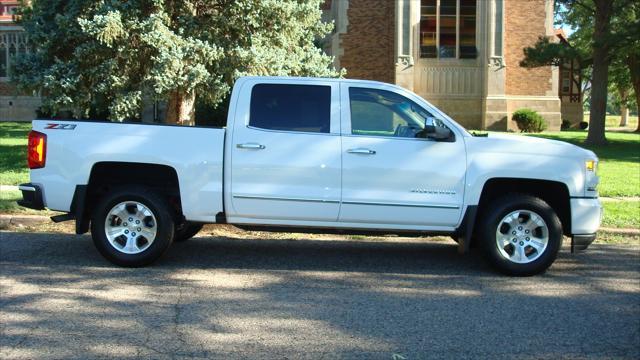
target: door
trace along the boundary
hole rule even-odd
[[[343,180],[342,205],[338,221],[349,223],[371,223],[388,225],[427,226],[444,229],[456,226],[461,216],[466,166],[466,154],[462,138],[458,136],[446,141],[436,141],[425,137],[425,125],[448,128],[445,120],[433,115],[427,108],[408,98],[391,87],[387,90],[364,88],[348,82],[342,84],[342,142]]]
[[[282,80],[255,80],[244,84],[241,98],[236,109],[236,116],[231,142],[231,194],[232,216],[244,218],[278,220],[337,221],[340,202],[341,180],[339,86],[337,82]]]

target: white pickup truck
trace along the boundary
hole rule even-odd
[[[532,275],[546,270],[556,258],[564,235],[572,237],[572,249],[585,249],[595,238],[603,212],[597,194],[597,160],[595,153],[567,143],[515,135],[493,134],[475,137],[424,99],[402,88],[379,82],[335,79],[266,77],[241,77],[233,87],[226,128],[169,126],[133,123],[107,123],[82,121],[34,120],[28,143],[28,159],[31,183],[21,185],[23,206],[66,212],[52,218],[55,222],[75,219],[77,234],[86,233],[90,228],[96,248],[113,263],[124,266],[143,266],[157,259],[175,241],[183,241],[196,234],[204,223],[230,223],[242,228],[270,230],[452,236],[463,253],[476,243],[496,269],[511,275]]]

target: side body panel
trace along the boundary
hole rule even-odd
[[[555,181],[566,185],[571,197],[585,197],[585,174],[584,161],[590,158],[595,158],[595,154],[567,143],[534,138],[527,136],[504,135],[490,134],[489,137],[474,137],[466,138],[468,159],[468,170],[464,203],[468,205],[475,205],[479,202],[484,184],[489,180],[495,178],[514,178]]]
[[[93,165],[100,162],[122,162],[155,164],[171,166],[177,172],[184,215],[190,221],[215,222],[215,215],[223,210],[222,197],[223,148],[225,129],[172,126],[74,121],[44,120],[34,120],[33,129],[47,134],[47,158],[45,168],[31,170],[31,183],[43,185],[45,205],[52,210],[69,211],[75,186],[87,184]],[[74,129],[45,129],[49,123],[76,125]]]
[[[227,155],[226,169],[227,179],[226,215],[231,219],[237,217],[272,220],[337,221],[340,204],[341,188],[339,88],[337,82],[317,80],[313,81],[297,80],[280,81],[276,80],[254,80],[249,78],[237,83],[234,90],[233,117],[228,125],[234,130],[228,134],[226,151]],[[250,126],[250,106],[252,98],[252,89],[257,84],[281,84],[298,86],[302,89],[309,85],[326,87],[330,94],[325,105],[329,107],[330,126],[327,133],[319,133],[262,129]]]
[[[367,223],[384,223],[400,225],[435,226],[445,226],[454,227],[459,223],[462,213],[466,167],[466,152],[463,138],[456,131],[454,126],[449,127],[456,133],[456,140],[452,142],[438,142],[427,139],[369,135],[352,135],[349,86],[360,87],[357,82],[343,81],[342,86],[342,138],[343,180],[342,203],[339,221],[344,222]],[[394,87],[384,89],[408,99],[412,95]],[[435,112],[426,104],[419,104],[419,99],[411,99],[428,111]],[[364,149],[365,153],[352,152]]]

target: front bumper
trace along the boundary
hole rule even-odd
[[[29,183],[19,185],[19,189],[22,193],[22,200],[17,201],[18,205],[29,208],[37,210],[42,210],[45,208],[41,188],[37,185]]]
[[[595,240],[597,236],[596,232],[600,226],[603,215],[603,208],[598,198],[570,198],[571,212],[571,231],[572,235],[571,250],[573,252],[587,249],[590,244]]]
[[[600,226],[603,214],[603,208],[598,198],[570,198],[571,214],[571,234],[594,234]]]
[[[571,247],[571,252],[574,253],[574,252],[587,249],[594,240],[595,240],[597,236],[596,232],[592,234],[574,235],[572,236]]]

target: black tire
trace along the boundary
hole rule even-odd
[[[176,226],[175,225],[174,236],[173,240],[176,242],[183,242],[193,237],[203,228],[203,224],[199,223],[195,223],[186,221]]]
[[[479,225],[479,240],[486,258],[493,267],[504,274],[515,276],[532,276],[546,271],[555,260],[562,245],[563,234],[561,222],[553,209],[543,200],[533,196],[522,194],[508,194],[495,200],[487,207]],[[545,224],[548,237],[546,248],[539,252],[532,246],[528,246],[527,242],[536,240],[533,236],[525,238],[520,222],[526,220],[532,213],[541,217]],[[512,237],[517,240],[512,244],[508,244],[501,250],[498,244],[498,231],[506,237]],[[502,221],[506,216],[523,209],[522,214],[517,216],[514,227]],[[516,253],[518,244],[527,258],[528,263],[520,263],[514,262],[521,258]],[[531,231],[532,236],[534,231],[542,234],[543,227],[539,227]],[[505,256],[512,256],[516,260],[510,260]],[[512,230],[517,231],[517,235],[513,234]],[[511,254],[506,250],[513,249]]]
[[[117,265],[127,267],[138,267],[147,265],[158,259],[169,247],[173,239],[174,231],[174,221],[166,200],[147,188],[138,186],[127,186],[111,191],[100,199],[94,209],[91,221],[91,231],[94,244],[100,253],[111,262]],[[155,237],[150,241],[146,241],[141,232],[136,241],[136,247],[139,241],[145,241],[142,247],[147,246],[143,251],[133,254],[128,254],[112,245],[105,231],[107,217],[112,209],[123,202],[136,202],[146,207],[155,218],[155,222],[149,220],[152,227],[154,223]],[[127,204],[126,211],[134,211]]]

